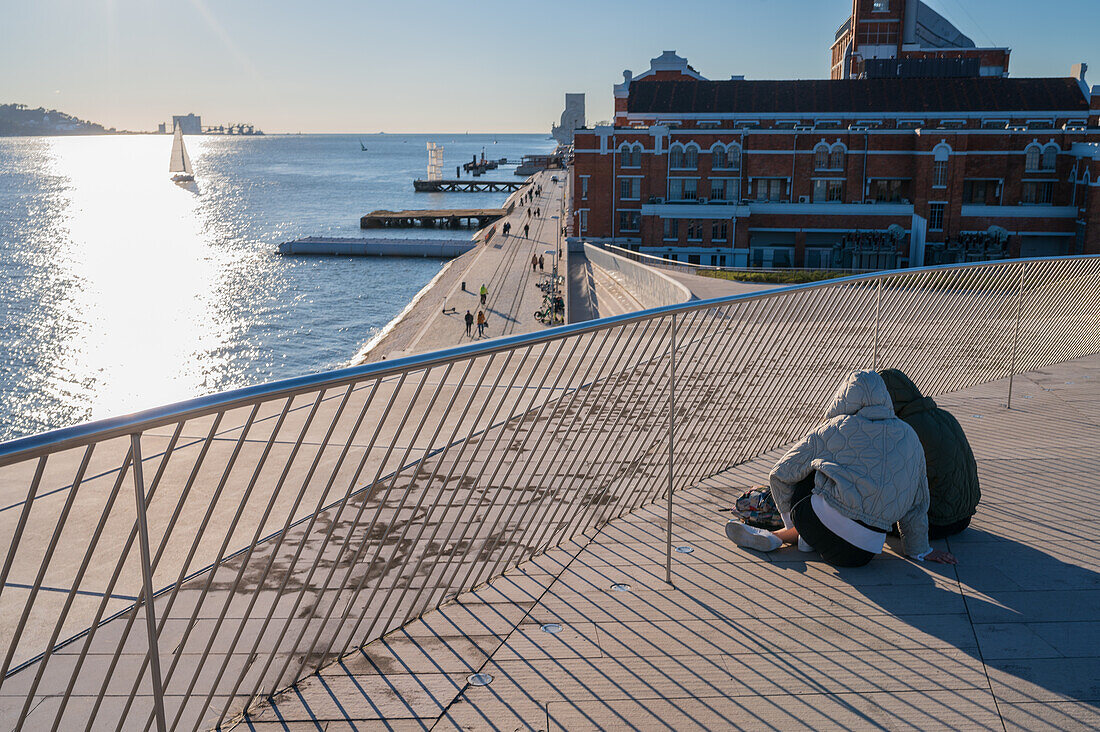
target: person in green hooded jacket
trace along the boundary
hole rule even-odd
[[[930,500],[928,516],[930,540],[958,534],[968,526],[980,500],[980,490],[975,458],[962,427],[953,415],[938,406],[931,397],[924,397],[911,379],[899,369],[887,369],[880,372],[890,394],[896,416],[909,425],[917,433],[925,453]]]

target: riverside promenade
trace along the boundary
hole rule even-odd
[[[837,569],[790,547],[766,555],[730,545],[722,530],[731,501],[747,486],[762,483],[780,448],[675,495],[673,583],[664,583],[665,506],[651,505],[610,523],[584,540],[549,552],[362,648],[249,715],[238,728],[259,731],[385,729],[411,730],[770,729],[902,729],[1085,730],[1100,727],[1100,498],[1091,478],[1100,470],[1100,356],[1090,356],[1016,377],[1013,410],[1003,407],[1008,381],[993,382],[936,398],[964,425],[978,460],[984,498],[969,530],[933,545],[954,552],[958,566],[917,563],[899,556],[896,541],[867,568]],[[486,687],[470,683],[474,672],[492,679]]]
[[[468,309],[476,318],[479,308],[485,311],[488,321],[485,339],[540,330],[548,327],[533,316],[542,305],[543,293],[535,284],[550,279],[559,242],[564,252],[564,239],[559,236],[560,221],[559,213],[566,184],[564,171],[545,171],[532,177],[532,183],[511,195],[504,207],[512,211],[493,225],[491,236],[485,240],[488,230],[480,235],[481,242],[471,251],[448,262],[443,270],[381,337],[370,343],[356,362],[363,363],[394,358],[466,344],[478,340],[475,324],[472,338],[465,334],[464,315]],[[539,185],[543,193],[528,203],[515,203]],[[532,269],[532,255],[543,255],[545,268],[539,272]],[[488,290],[487,305],[481,307],[478,290],[484,283]],[[508,221],[511,225],[511,235],[504,236],[501,228]],[[528,237],[522,229],[526,223],[530,228]],[[559,264],[560,273],[565,273],[564,261]],[[556,175],[560,182],[551,181]]]

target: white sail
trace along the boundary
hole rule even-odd
[[[191,175],[192,171],[190,159],[185,147],[182,135],[182,129],[177,126],[175,130],[170,158],[169,172],[174,173],[183,173]]]

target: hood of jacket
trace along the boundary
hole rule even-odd
[[[867,420],[876,421],[895,418],[894,409],[890,394],[882,377],[875,371],[857,371],[851,373],[837,389],[826,412],[826,420],[841,416],[859,416]]]
[[[903,372],[897,369],[885,369],[879,373],[885,384],[890,396],[895,411],[898,417],[903,418],[924,411],[928,411],[937,407],[935,401],[930,397],[924,397],[914,382]]]

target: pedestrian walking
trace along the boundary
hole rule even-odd
[[[539,257],[533,253],[532,258],[532,270],[534,271],[538,268],[539,262]]]
[[[474,317],[472,313],[468,310],[467,310],[464,317],[465,322],[466,334],[468,336],[472,336],[472,327],[474,323]]]
[[[479,310],[477,317],[478,338],[484,336],[484,332],[487,328],[487,319],[483,310]]]
[[[529,238],[529,224],[524,223],[524,236],[525,238]]]
[[[544,271],[544,257],[540,254],[538,258],[538,263],[540,271]]]
[[[485,284],[482,284],[480,288],[480,304],[485,305],[487,300],[488,290]]]
[[[535,216],[538,217],[541,215],[541,210],[540,208],[536,208],[535,212]]]

